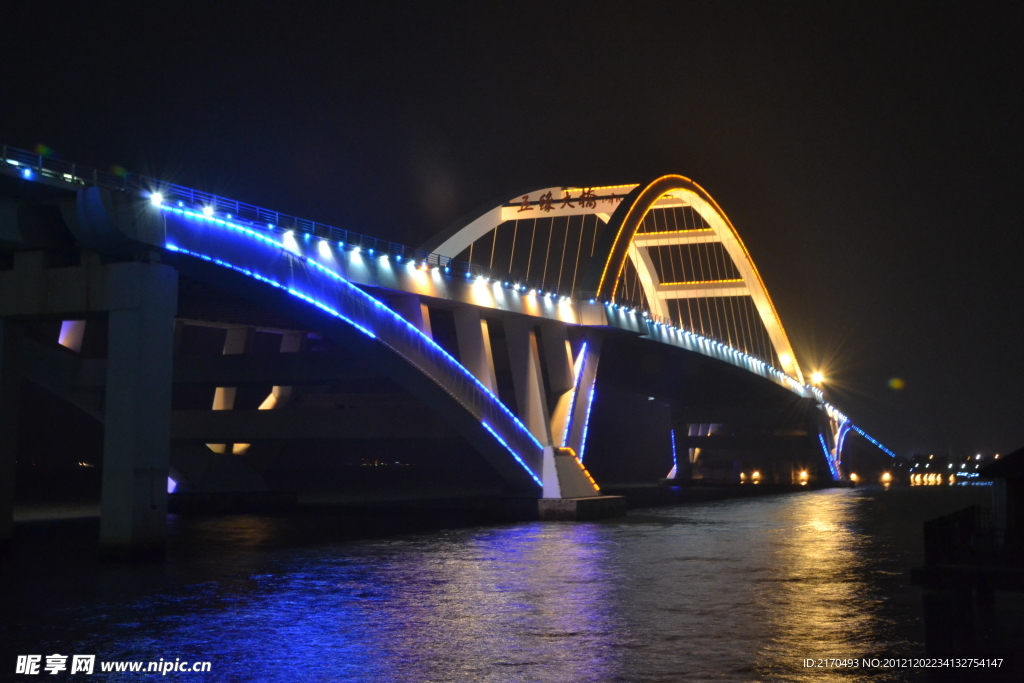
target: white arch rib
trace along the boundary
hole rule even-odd
[[[634,234],[627,254],[637,273],[652,313],[666,319],[671,318],[667,302],[671,299],[750,296],[764,326],[784,372],[803,384],[803,376],[786,333],[753,262],[728,219],[720,213],[716,206],[692,189],[672,189],[657,200],[650,209],[664,209],[689,206],[699,214],[710,227],[701,229]],[[552,210],[543,212],[535,205],[532,210],[523,210],[523,196],[518,196],[478,217],[434,249],[435,253],[453,258],[506,221],[576,215],[594,215],[606,224],[615,206],[601,198],[609,194],[626,195],[638,186],[634,184],[595,188],[597,207],[582,207],[575,199],[573,207],[559,206],[565,193],[578,197],[583,188],[554,187],[540,189],[529,193],[529,201],[534,202],[550,191],[555,202]],[[650,247],[696,244],[720,242],[739,271],[740,279],[710,282],[663,283],[659,279],[649,252]]]
[[[505,222],[511,220],[560,217],[576,215],[595,215],[606,224],[615,207],[603,197],[610,195],[625,195],[638,186],[635,184],[629,185],[588,188],[595,192],[596,207],[581,207],[578,198],[585,188],[556,187],[544,188],[532,191],[527,196],[530,202],[537,202],[539,198],[550,191],[553,202],[551,211],[543,211],[534,203],[529,210],[523,210],[523,196],[514,197],[504,204],[488,211],[468,224],[437,247],[432,250],[442,256],[454,258],[468,248],[473,243]],[[561,206],[564,193],[572,194],[572,207]]]

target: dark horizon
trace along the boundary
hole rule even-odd
[[[1,72],[6,105],[0,113],[0,140],[24,148],[44,144],[66,160],[106,167],[114,166],[415,246],[477,206],[508,198],[524,187],[607,185],[678,172],[697,181],[715,197],[744,239],[767,285],[805,371],[824,369],[832,402],[896,453],[1004,453],[1024,445],[1024,360],[1019,352],[1022,324],[1020,185],[1019,19],[991,7],[883,5],[598,3],[588,6],[446,4],[441,7],[357,4],[320,12],[224,4],[195,10],[53,4],[3,7],[0,16],[10,31]],[[892,378],[905,380],[905,389],[890,389]]]

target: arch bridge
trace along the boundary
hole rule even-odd
[[[683,176],[667,175],[637,185],[540,188],[484,208],[416,249],[142,176],[112,175],[4,146],[0,160],[0,385],[3,468],[8,476],[0,516],[9,537],[21,376],[102,424],[102,544],[128,553],[161,546],[168,492],[297,490],[310,499],[363,489],[408,496],[418,488],[544,499],[587,499],[617,487],[661,482],[832,483],[884,468],[893,454],[865,434],[806,381],[776,309],[747,249],[723,210],[703,188]]]

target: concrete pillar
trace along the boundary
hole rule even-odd
[[[542,323],[541,332],[542,348],[548,372],[548,381],[552,394],[552,401],[550,426],[554,445],[562,447],[566,438],[571,408],[575,393],[574,382],[575,381],[571,348],[567,336],[567,328],[563,323]]]
[[[258,407],[259,410],[270,410],[283,408],[291,399],[294,387],[274,385],[271,392]],[[306,332],[287,332],[282,334],[280,353],[293,353],[302,351],[307,337]],[[251,448],[251,443],[233,443],[232,448],[232,454],[243,455]],[[212,448],[218,444],[207,444]]]
[[[585,455],[585,440],[587,433],[587,424],[591,408],[591,403],[595,396],[594,388],[600,355],[601,339],[598,334],[588,334],[585,339],[585,347],[581,346],[580,352],[583,356],[575,361],[582,364],[570,406],[564,446],[570,448],[582,459]],[[560,433],[557,438],[562,438]]]
[[[459,355],[462,363],[476,378],[494,394],[498,393],[493,357],[489,333],[488,322],[480,316],[480,310],[476,307],[465,307],[454,310],[454,318]]]
[[[164,264],[132,262],[107,266],[107,298],[109,309],[109,327],[100,541],[102,551],[108,556],[128,558],[161,555],[165,549],[167,486],[170,443],[173,333],[177,299],[177,271]]]
[[[556,396],[572,390],[574,381],[573,370],[573,361],[571,347],[567,337],[567,324],[551,321],[546,321],[541,324],[541,336],[549,383],[552,393]]]
[[[543,462],[541,475],[544,498],[561,498],[561,493],[552,439],[537,338],[531,319],[517,317],[505,322],[506,337],[516,399],[520,419],[544,448]]]
[[[552,443],[546,397],[544,389],[537,341],[532,322],[529,318],[518,316],[505,322],[506,337],[519,418],[541,444],[549,447]]]
[[[418,295],[410,294],[396,294],[388,297],[388,302],[393,310],[426,335],[432,338],[429,308],[423,303]]]
[[[15,481],[17,466],[17,437],[19,378],[19,352],[21,332],[21,326],[8,319],[0,318],[0,552],[8,548],[12,540]]]
[[[82,345],[84,337],[86,324],[86,320],[63,320],[58,341],[63,346],[77,353],[81,352]]]
[[[280,343],[279,353],[297,353],[303,351],[307,338],[306,332],[287,332],[282,334],[281,345]],[[264,403],[269,403],[273,396],[273,406],[269,405],[265,408],[261,404],[260,409],[267,409],[273,408],[278,409],[283,407],[290,401],[293,391],[293,386],[274,386],[270,395]]]
[[[251,349],[255,333],[255,327],[239,326],[228,328],[223,349],[223,355],[235,355],[242,354]],[[212,406],[212,410],[232,410],[234,405],[238,387],[216,387]],[[206,444],[214,453],[225,453],[227,449],[226,444],[218,443]]]

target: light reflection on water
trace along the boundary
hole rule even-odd
[[[97,653],[99,659],[210,659],[212,675],[187,674],[188,680],[514,681],[845,680],[911,680],[909,672],[806,670],[803,658],[912,656],[922,654],[919,597],[909,586],[908,568],[920,561],[920,520],[975,502],[960,491],[919,488],[834,490],[635,511],[623,520],[573,524],[529,524],[429,532],[379,540],[281,544],[296,528],[288,518],[232,517],[177,521],[169,561],[163,565],[125,566],[84,563],[71,584],[64,569],[33,572],[33,559],[21,557],[3,578],[25,587],[8,599],[20,628],[9,633],[17,652]],[[145,675],[125,674],[122,680],[146,680]]]

